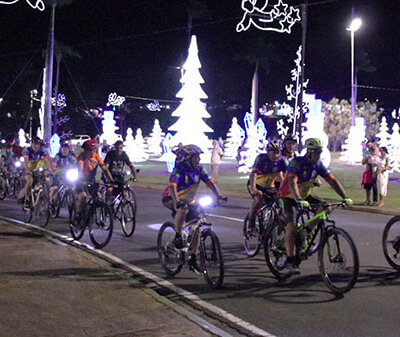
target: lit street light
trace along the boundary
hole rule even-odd
[[[354,126],[355,124],[355,89],[355,73],[354,68],[355,70],[354,53],[354,33],[361,27],[362,23],[361,19],[360,18],[356,18],[352,20],[352,21],[347,29],[347,30],[351,32],[351,107],[352,121],[351,125]]]

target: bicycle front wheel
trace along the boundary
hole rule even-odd
[[[83,237],[85,229],[85,227],[83,223],[84,219],[83,217],[79,222],[76,216],[76,207],[72,207],[69,219],[70,225],[70,231],[72,236],[75,240],[79,240]]]
[[[7,184],[6,179],[5,179],[2,177],[0,177],[0,200],[4,200],[7,195],[7,186],[4,190],[2,186]]]
[[[94,213],[89,222],[89,233],[91,240],[95,247],[99,249],[104,247],[107,245],[111,238],[113,230],[113,213],[110,207],[105,203],[100,201],[96,201],[92,209]]]
[[[400,216],[396,216],[389,220],[384,229],[382,240],[383,251],[386,259],[389,264],[396,270],[400,270]]]
[[[243,232],[244,242],[244,246],[247,256],[252,257],[253,257],[257,255],[261,247],[259,229],[260,228],[259,217],[256,217],[256,222],[255,227],[251,232],[248,228],[249,224],[249,214],[247,214],[244,220]]]
[[[37,202],[35,210],[35,216],[37,224],[41,227],[46,227],[48,224],[50,216],[50,211],[48,195],[44,187],[43,189],[39,191],[38,201]]]
[[[324,282],[329,289],[336,294],[342,294],[347,292],[353,288],[357,280],[359,272],[359,261],[357,249],[350,235],[342,229],[338,228],[332,228],[327,231],[322,240],[318,256],[319,270]]]
[[[168,276],[173,276],[180,272],[184,263],[184,258],[183,254],[181,250],[176,248],[174,242],[175,237],[176,233],[174,226],[171,222],[165,222],[159,230],[157,238],[157,250],[160,262],[162,267]]]
[[[201,236],[200,253],[200,259],[206,282],[213,288],[217,288],[221,286],[223,282],[224,276],[224,265],[220,243],[218,237],[211,229],[207,229],[202,232]]]
[[[129,201],[125,200],[121,200],[121,219],[121,225],[122,229],[125,235],[128,237],[132,236],[135,230],[136,219],[135,214],[135,208],[133,204]]]

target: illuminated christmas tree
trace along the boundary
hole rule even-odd
[[[200,73],[201,64],[198,55],[198,50],[196,36],[192,35],[187,59],[183,66],[184,73],[181,79],[182,87],[175,96],[182,99],[181,103],[178,107],[171,115],[175,117],[179,117],[178,121],[169,127],[168,130],[176,132],[173,139],[175,145],[180,143],[184,144],[195,144],[201,148],[206,155],[202,157],[202,161],[206,161],[210,157],[209,150],[211,147],[211,142],[205,134],[213,131],[203,120],[203,118],[211,118],[210,114],[206,111],[206,104],[201,101],[208,98],[201,86],[204,81]]]
[[[364,118],[361,117],[357,117],[355,123],[356,121],[356,126],[351,126],[349,134],[346,140],[344,145],[342,146],[343,150],[341,154],[340,159],[345,161],[351,165],[360,164],[363,158],[363,148],[362,143],[365,139],[365,131]]]
[[[400,135],[398,122],[393,125],[392,132],[392,134],[389,140],[388,148],[389,156],[389,160],[390,172],[400,172]]]
[[[127,134],[126,138],[124,142],[124,150],[127,154],[131,161],[134,162],[135,157],[134,152],[135,154],[135,141],[133,136],[133,132],[131,128],[128,128],[127,130]]]
[[[154,125],[151,133],[148,139],[147,138],[148,151],[149,153],[157,156],[161,155],[162,151],[162,142],[165,134],[162,130],[158,119],[154,120]]]
[[[134,142],[134,162],[139,162],[146,161],[149,157],[148,151],[148,147],[143,137],[141,128],[137,128],[136,134]]]
[[[227,158],[236,158],[238,149],[241,145],[245,137],[245,133],[243,129],[239,125],[236,117],[232,118],[232,123],[230,128],[227,134],[227,138],[225,146],[225,150],[224,153]]]
[[[388,148],[389,146],[389,140],[391,136],[390,135],[388,132],[389,129],[388,126],[386,119],[386,117],[382,117],[382,119],[380,124],[379,133],[375,136],[380,139],[379,140],[378,142],[380,147],[384,147]]]
[[[102,124],[102,130],[103,132],[100,137],[100,142],[102,145],[104,141],[109,145],[114,145],[114,144],[118,139],[118,135],[116,134],[116,130],[120,129],[116,126],[116,122],[114,119],[114,112],[115,111],[109,110],[104,111],[104,112]]]

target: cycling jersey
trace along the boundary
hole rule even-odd
[[[319,175],[324,178],[330,174],[330,171],[319,161],[315,164],[308,160],[306,156],[297,157],[292,160],[287,168],[287,175],[284,180],[278,192],[278,197],[289,198],[294,198],[290,191],[289,182],[289,177],[297,176],[298,180],[297,182],[300,194],[303,199],[310,195],[310,192],[317,177]]]
[[[37,152],[34,152],[32,148],[30,147],[23,151],[23,156],[27,156],[28,158],[27,169],[33,171],[38,171],[40,167],[42,169],[45,165],[44,158],[45,160],[48,156],[46,152],[40,148]]]
[[[8,152],[3,152],[1,156],[4,160],[4,161],[3,165],[7,167],[8,167],[12,166],[16,158],[16,156],[13,152],[7,153]]]
[[[108,167],[113,178],[120,180],[123,176],[123,169],[125,164],[130,166],[131,162],[128,156],[124,150],[119,156],[117,152],[118,151],[113,150],[108,152],[104,160],[105,164],[108,164]]]
[[[203,166],[199,165],[194,169],[186,162],[181,162],[176,165],[170,177],[170,183],[176,184],[177,188],[178,196],[180,200],[189,201],[193,201],[199,184],[200,180],[206,183],[211,180],[206,170]],[[169,196],[169,186],[163,191],[163,197]]]
[[[104,164],[103,160],[97,153],[93,153],[91,157],[87,159],[84,159],[84,153],[81,153],[78,157],[77,162],[78,160],[78,165],[82,173],[82,178],[84,181],[91,182],[95,182],[95,179],[97,166],[103,166]]]
[[[253,166],[253,169],[257,175],[256,180],[256,185],[257,185],[263,188],[270,188],[274,187],[274,183],[280,172],[285,172],[287,167],[287,162],[283,157],[279,157],[277,161],[273,162],[269,159],[267,153],[263,153],[258,155]]]
[[[62,153],[58,153],[54,158],[54,162],[59,169],[65,169],[76,166],[77,162],[77,160],[74,154],[70,152],[67,156],[62,155]]]

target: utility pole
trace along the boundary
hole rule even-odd
[[[43,140],[48,148],[51,136],[52,128],[52,101],[51,103],[52,95],[53,69],[54,49],[54,30],[55,14],[55,10],[57,3],[56,1],[53,1],[51,7],[51,17],[49,33],[47,45],[45,76],[44,78],[45,84],[44,86],[45,88],[44,121],[43,130],[44,139]]]

